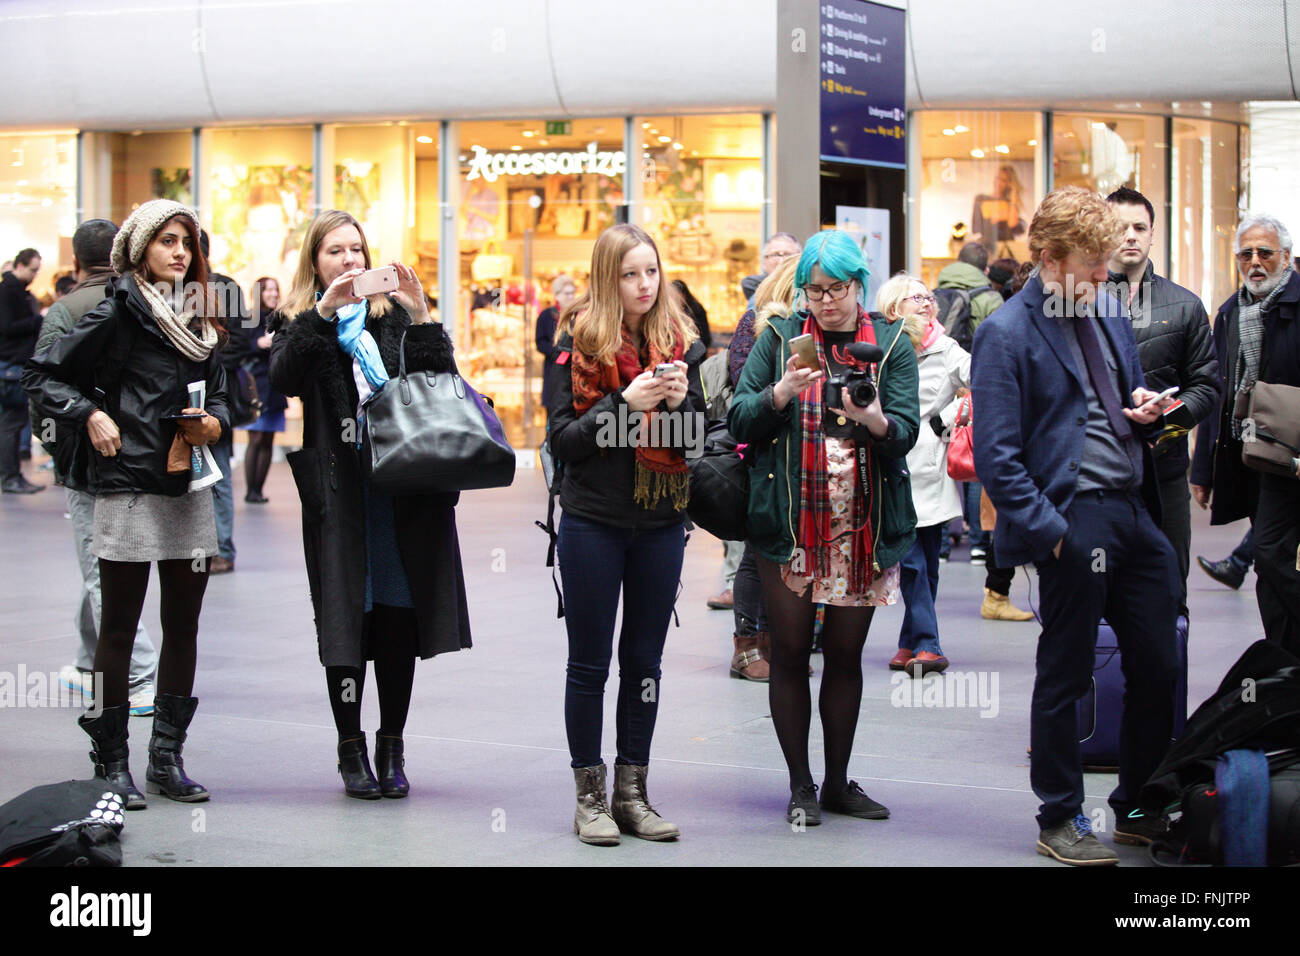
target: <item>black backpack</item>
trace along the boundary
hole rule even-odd
[[[1216,771],[1228,751],[1260,751],[1268,756],[1268,785],[1271,795],[1267,834],[1257,834],[1257,839],[1267,839],[1269,864],[1286,865],[1300,861],[1300,755],[1295,749],[1300,739],[1300,660],[1279,646],[1260,639],[1249,647],[1232,667],[1212,696],[1193,712],[1179,738],[1138,794],[1141,807],[1149,813],[1183,811],[1167,837],[1152,845],[1152,856],[1166,852],[1186,862],[1222,863],[1224,858],[1222,807],[1216,787]]]
[[[949,288],[940,288],[935,290],[938,321],[943,325],[946,333],[958,343],[968,353],[972,346],[974,330],[972,326],[972,302],[975,297],[992,290],[992,286],[983,286],[972,290]]]
[[[0,806],[0,866],[122,866],[122,857],[119,836],[124,824],[124,799],[109,788],[103,779],[69,781],[32,788]]]

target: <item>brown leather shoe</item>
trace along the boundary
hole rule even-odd
[[[756,634],[746,637],[734,635],[734,653],[730,668],[730,677],[758,682],[767,682],[770,677],[770,666],[767,660],[763,659],[760,649],[759,636]]]
[[[209,575],[233,572],[234,568],[234,562],[219,555],[212,558],[209,563]]]
[[[707,607],[711,609],[730,610],[734,609],[734,597],[732,589],[726,589],[719,594],[707,600]]]

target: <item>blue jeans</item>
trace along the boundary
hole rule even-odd
[[[937,596],[939,573],[939,545],[947,527],[946,523],[916,529],[916,541],[900,564],[900,588],[905,605],[904,619],[900,632],[898,646],[918,653],[924,651],[941,655],[934,601]]]
[[[646,532],[619,528],[564,514],[559,525],[557,552],[565,600],[565,617],[569,647],[565,701],[565,718],[572,768],[600,765],[604,690],[612,654],[614,630],[621,592],[623,611],[618,656],[620,678],[616,716],[617,764],[647,765],[660,695],[661,657],[679,583],[685,544],[683,524]]]
[[[972,550],[977,549],[989,550],[990,545],[990,533],[981,529],[980,520],[980,505],[982,486],[979,482],[967,482],[962,484],[963,506],[963,516],[970,530],[969,539]]]
[[[233,480],[230,462],[232,451],[232,441],[223,441],[211,446],[213,456],[223,475],[222,480],[213,485],[215,521],[218,540],[218,555],[234,562],[236,553],[233,537],[234,513]]]

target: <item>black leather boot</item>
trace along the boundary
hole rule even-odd
[[[185,775],[181,753],[187,730],[197,706],[197,698],[162,694],[156,696],[153,730],[149,746],[149,760],[146,772],[146,785],[148,792],[163,795],[181,802],[200,802],[208,800],[211,794],[205,788]]]
[[[98,717],[92,718],[86,713],[78,718],[78,725],[91,737],[94,749],[90,753],[96,777],[106,780],[110,788],[123,797],[127,811],[145,809],[147,805],[146,797],[136,788],[130,773],[128,755],[128,738],[129,702],[110,708],[104,708]]]
[[[403,772],[404,764],[404,742],[402,737],[376,733],[375,765],[379,784],[384,797],[395,798],[407,797],[409,791],[409,783]]]
[[[379,799],[383,794],[380,785],[372,771],[367,752],[366,737],[362,736],[341,740],[338,745],[339,771],[343,779],[347,795],[360,799]]]

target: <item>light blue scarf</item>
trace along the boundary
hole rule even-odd
[[[375,339],[364,327],[369,304],[364,300],[360,303],[343,305],[336,312],[339,345],[342,350],[358,362],[367,381],[376,392],[389,380]]]

